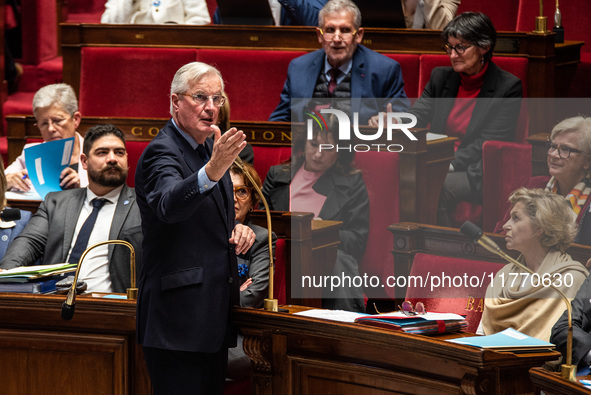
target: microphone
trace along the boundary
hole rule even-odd
[[[278,312],[278,300],[273,298],[274,272],[274,264],[272,242],[272,229],[270,209],[266,200],[261,190],[248,172],[244,170],[242,158],[236,157],[234,163],[240,168],[242,172],[249,180],[261,198],[264,205],[267,221],[269,252],[269,277],[268,298],[264,300],[264,310]]]
[[[476,225],[469,221],[467,221],[461,226],[460,231],[471,239],[475,243],[480,245],[487,250],[501,257],[507,261],[532,274],[535,273],[530,269],[504,252],[494,241],[484,234],[482,230]],[[561,377],[570,381],[576,382],[576,365],[572,365],[572,347],[573,339],[572,316],[572,308],[571,303],[567,296],[559,289],[552,284],[548,288],[552,288],[560,294],[565,303],[567,308],[568,322],[567,343],[566,364],[561,364]]]
[[[20,209],[16,208],[6,208],[0,212],[0,219],[3,221],[7,222],[16,221],[21,219],[21,213]]]
[[[93,249],[100,246],[108,244],[117,244],[127,246],[130,250],[130,265],[131,287],[127,289],[127,300],[137,300],[138,289],[136,287],[136,277],[135,254],[134,247],[129,242],[121,240],[108,240],[97,243],[89,247],[84,251],[79,260],[72,285],[67,295],[66,300],[62,303],[61,318],[64,320],[69,320],[73,317],[75,310],[76,286],[78,282],[78,278],[82,262],[88,253]]]

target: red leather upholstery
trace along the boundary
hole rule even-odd
[[[128,162],[129,168],[127,180],[127,185],[131,187],[135,187],[135,173],[139,159],[144,150],[147,146],[149,142],[135,141],[126,141],[126,148],[128,155]]]
[[[497,31],[515,31],[515,28],[517,20],[517,15],[519,0],[462,0],[459,6],[458,5],[457,15],[467,11],[482,12],[490,18]]]
[[[182,65],[196,60],[196,49],[132,48],[125,48],[113,47],[108,48],[84,47],[81,54],[80,109],[84,116],[158,117],[170,117],[169,105],[170,84],[175,73]]]
[[[22,0],[22,32],[23,54],[22,63],[36,65],[42,62],[56,57],[58,48],[57,35],[57,10],[55,1]]]
[[[508,197],[512,191],[526,184],[532,173],[531,159],[532,155],[532,148],[530,144],[524,144],[495,141],[486,141],[483,146],[483,168],[484,180],[483,184],[482,225],[483,230],[489,232],[493,231],[497,222],[502,219],[509,207]]]
[[[286,78],[289,62],[293,59],[306,53],[301,51],[236,50],[212,49],[198,49],[197,60],[210,64],[219,69],[225,81],[225,89],[230,99],[231,113],[230,120],[243,120],[266,121],[279,102],[279,97]]]
[[[419,63],[420,55],[412,54],[384,54],[388,57],[397,61],[401,67],[405,92],[408,98],[414,99],[420,96],[419,85]]]
[[[254,167],[262,180],[264,180],[270,167],[285,162],[290,158],[291,152],[291,147],[284,147],[253,146],[254,158]]]
[[[289,252],[286,248],[286,243],[284,238],[278,238],[276,242],[275,250],[274,273],[274,285],[273,294],[274,298],[278,300],[278,304],[282,305],[286,304],[286,265],[287,255]]]
[[[364,256],[360,264],[360,275],[366,273],[370,276],[377,276],[385,283],[386,278],[394,274],[393,258],[391,254],[392,246],[392,236],[387,230],[389,225],[399,222],[399,208],[400,204],[399,189],[399,172],[398,167],[399,157],[398,153],[378,152],[358,152],[355,161],[358,168],[362,171],[369,197],[370,209],[370,226],[369,235]],[[364,290],[368,298],[394,298],[394,289],[377,288]]]
[[[474,333],[478,327],[482,313],[483,301],[488,285],[498,270],[502,268],[504,264],[492,262],[479,261],[417,253],[413,260],[410,276],[416,276],[422,280],[417,282],[409,280],[409,284],[406,295],[406,300],[410,300],[413,304],[419,301],[423,302],[427,311],[453,313],[464,315],[469,324],[466,331]],[[443,280],[438,284],[437,279]]]

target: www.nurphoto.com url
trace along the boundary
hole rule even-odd
[[[484,273],[480,276],[470,275],[466,273],[462,275],[447,275],[443,272],[434,276],[429,272],[424,275],[388,276],[384,284],[378,276],[370,276],[366,274],[358,276],[339,275],[313,276],[302,276],[302,288],[330,288],[331,291],[340,287],[371,288],[397,287],[426,288],[432,291],[438,288],[463,288],[472,287],[477,288],[488,284],[496,278],[494,273]],[[496,280],[495,286],[513,286],[520,283],[524,285],[529,284],[534,287],[553,287],[572,286],[573,278],[571,273],[546,273],[542,274],[534,273],[500,273]]]

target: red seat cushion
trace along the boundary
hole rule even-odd
[[[58,50],[57,30],[58,26],[57,19],[57,2],[53,1],[23,1],[21,9],[22,41],[23,55],[22,62],[25,64],[36,65],[42,62],[56,57]]]
[[[416,98],[420,96],[419,88],[419,62],[420,56],[412,54],[384,54],[388,57],[397,61],[401,67],[405,92],[408,98]]]
[[[278,304],[282,305],[286,304],[286,268],[287,252],[285,239],[281,238],[277,238],[275,249],[274,272],[274,286],[273,293],[274,298],[278,300]]]
[[[291,147],[282,146],[282,147],[253,146],[254,160],[254,167],[262,180],[264,180],[270,167],[276,165],[280,164],[288,160],[291,154]]]
[[[225,81],[225,89],[230,100],[231,113],[230,120],[238,120],[266,121],[279,102],[279,97],[286,79],[288,66],[291,60],[306,53],[301,51],[237,50],[211,49],[200,49],[197,54],[198,60],[212,65],[219,69]]]
[[[398,153],[380,152],[357,152],[355,160],[356,165],[362,172],[364,181],[369,195],[370,213],[369,221],[370,225],[368,240],[363,258],[360,264],[360,275],[367,273],[368,276],[378,276],[384,285],[386,278],[394,274],[393,258],[391,252],[393,245],[392,234],[387,230],[389,225],[399,222],[399,208],[400,204],[399,189],[399,157]],[[394,289],[369,288],[364,290],[365,294],[371,299],[376,298],[394,298]]]
[[[468,322],[467,332],[475,332],[480,322],[486,290],[496,272],[505,266],[501,263],[479,261],[417,253],[414,257],[409,279],[409,284],[405,298],[415,303],[419,301],[423,302],[427,311],[451,313],[465,315]],[[417,281],[411,280],[412,276],[416,276]]]
[[[183,65],[196,60],[196,49],[132,48],[123,48],[115,47],[107,48],[83,47],[81,54],[81,72],[79,102],[83,116],[151,117],[158,117],[165,118],[170,117],[170,85],[177,70]]]
[[[462,0],[458,7],[457,15],[468,11],[477,12],[481,12],[487,15],[491,20],[497,31],[515,31],[517,20],[517,12],[520,1],[516,0]]]
[[[135,173],[139,159],[144,150],[148,144],[148,142],[138,141],[126,141],[126,148],[128,155],[128,162],[129,170],[127,180],[127,185],[134,188],[135,182]]]

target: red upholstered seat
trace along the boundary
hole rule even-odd
[[[404,87],[407,97],[413,99],[419,97],[420,93],[419,88],[419,63],[420,55],[412,54],[384,54],[388,57],[397,61],[401,67],[404,83]]]
[[[370,276],[378,276],[384,284],[387,277],[394,274],[393,258],[391,253],[392,247],[392,235],[387,229],[389,225],[399,222],[399,208],[400,204],[399,189],[399,172],[398,167],[399,157],[398,153],[380,152],[357,152],[355,160],[357,167],[362,171],[369,197],[370,209],[370,226],[369,235],[364,256],[360,264],[360,275],[366,273]],[[365,294],[370,298],[394,298],[394,291],[382,288],[372,289],[364,289]]]
[[[468,11],[477,12],[481,12],[487,15],[491,20],[497,31],[515,31],[517,19],[517,15],[519,0],[462,0],[459,6],[458,5],[457,15]]]
[[[101,14],[105,11],[105,0],[68,0],[67,5],[67,22],[78,23],[100,23]]]
[[[22,33],[23,53],[22,62],[25,64],[36,65],[44,61],[52,59],[56,57],[58,52],[57,31],[57,14],[56,1],[27,0],[22,2]]]
[[[467,332],[475,332],[478,327],[482,313],[483,301],[488,285],[498,270],[504,266],[500,263],[471,260],[418,253],[414,257],[410,274],[406,298],[414,303],[420,301],[424,303],[427,311],[453,313],[465,315],[468,322]],[[410,280],[415,276],[419,281]],[[438,284],[437,279],[442,280]]]
[[[199,49],[197,60],[213,65],[219,69],[225,81],[225,88],[230,100],[231,108],[231,120],[239,120],[266,121],[279,102],[279,97],[286,79],[289,62],[293,59],[306,53],[301,51],[236,50],[210,49]]]
[[[135,182],[135,173],[139,159],[144,150],[148,144],[148,142],[140,141],[126,141],[126,148],[128,155],[128,162],[129,168],[127,180],[127,185],[134,188]]]
[[[196,60],[196,50],[192,49],[136,48],[126,48],[112,47],[108,48],[84,47],[81,54],[80,103],[80,110],[84,116],[156,117],[170,117],[169,104],[170,85],[175,72],[183,65]]]
[[[253,146],[254,158],[254,167],[262,180],[264,180],[270,167],[285,162],[290,158],[291,152],[291,147],[285,146],[278,147],[258,146]]]

